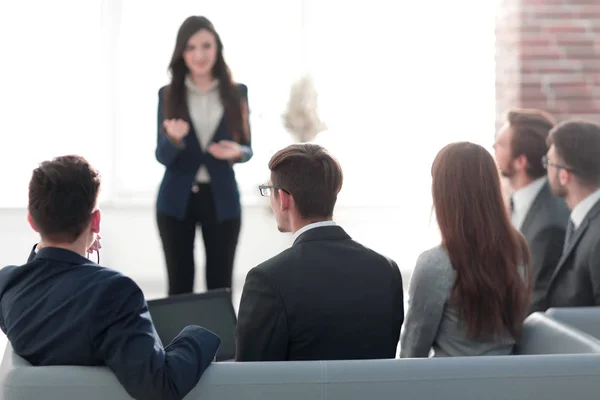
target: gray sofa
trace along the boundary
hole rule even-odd
[[[199,384],[185,399],[221,400],[236,399],[296,400],[317,399],[337,400],[460,399],[518,399],[595,400],[600,397],[600,341],[587,334],[538,313],[527,318],[523,337],[514,356],[352,361],[233,363],[216,363],[208,369]],[[105,368],[79,367],[33,367],[14,353],[9,345],[6,350],[0,369],[2,399],[31,400],[35,399],[70,400],[130,399],[111,372]]]
[[[545,315],[554,320],[584,332],[600,340],[600,307],[581,307],[579,308],[552,308],[546,311]]]

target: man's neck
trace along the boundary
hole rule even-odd
[[[509,180],[512,190],[515,191],[519,190],[529,185],[535,181],[536,180],[531,178],[525,174],[517,174],[514,176],[509,178]]]
[[[59,248],[71,251],[85,257],[87,250],[84,244],[80,243],[80,241],[76,241],[72,243],[62,243],[58,242],[46,241],[42,239],[38,244],[36,248],[36,252],[45,247]]]
[[[310,225],[311,224],[321,222],[331,221],[334,219],[331,217],[327,218],[311,219],[299,219],[295,221],[291,221],[292,234],[293,233],[295,233],[306,226]]]
[[[574,188],[569,191],[569,195],[564,199],[570,209],[572,210],[579,204],[583,201],[593,193],[600,189],[600,185],[595,187],[580,187]]]

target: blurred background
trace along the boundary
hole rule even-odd
[[[163,168],[155,159],[157,90],[169,80],[167,69],[179,25],[188,15],[204,15],[211,19],[223,39],[226,57],[236,81],[248,85],[255,158],[236,167],[243,205],[243,221],[234,274],[234,301],[236,308],[247,270],[291,245],[291,235],[279,233],[270,212],[268,199],[260,197],[257,185],[268,180],[267,162],[275,151],[297,140],[285,127],[282,117],[289,102],[291,86],[303,76],[310,76],[318,96],[318,114],[327,127],[313,140],[329,149],[340,161],[346,175],[335,218],[353,238],[397,261],[407,285],[417,255],[438,243],[439,237],[431,209],[430,170],[434,155],[448,142],[467,140],[491,147],[504,112],[511,107],[533,107],[547,110],[560,120],[569,117],[600,118],[600,3],[595,0],[440,0],[400,2],[381,0],[244,0],[195,1],[89,0],[3,0],[0,4],[0,116],[3,125],[0,149],[0,265],[23,264],[37,238],[26,222],[27,186],[32,169],[42,160],[65,154],[80,154],[92,162],[104,176],[99,208],[103,211],[101,264],[124,272],[138,282],[149,299],[166,296],[166,272],[155,219],[154,203]],[[198,233],[196,291],[204,291],[203,246]]]

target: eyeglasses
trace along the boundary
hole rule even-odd
[[[574,173],[576,172],[576,170],[570,167],[564,166],[566,165],[554,163],[549,161],[547,156],[543,156],[542,159],[542,164],[545,169],[549,168],[548,167],[548,166],[552,166],[558,169],[563,169],[569,172]]]
[[[290,192],[277,186],[269,185],[261,185],[260,184],[259,189],[261,196],[266,197],[270,197],[270,194],[271,196],[273,190],[281,190],[288,194],[290,194]]]

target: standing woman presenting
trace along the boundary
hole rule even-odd
[[[241,223],[240,197],[233,167],[235,163],[248,161],[252,156],[248,110],[247,86],[233,82],[230,70],[224,59],[221,39],[208,19],[201,16],[193,16],[186,19],[179,29],[170,65],[171,83],[159,90],[156,159],[166,167],[157,197],[157,222],[167,266],[170,295],[193,292],[195,268],[194,257],[194,241],[197,224],[201,226],[206,254],[206,280],[208,289],[231,288],[233,266]]]

